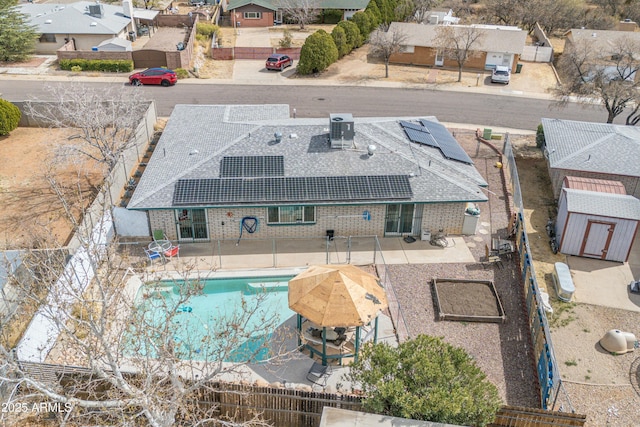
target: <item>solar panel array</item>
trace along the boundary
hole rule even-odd
[[[443,156],[448,159],[458,161],[469,164],[473,164],[472,160],[466,153],[455,139],[444,126],[439,123],[421,119],[420,124],[404,121],[399,122],[409,140],[416,143],[429,146],[434,148],[438,148]]]
[[[377,176],[340,176],[318,177],[267,177],[251,179],[234,178],[228,179],[181,179],[176,182],[173,201],[173,205],[192,205],[259,202],[264,203],[287,202],[305,202],[410,199],[413,195],[408,175],[379,175]]]
[[[221,162],[220,177],[225,178],[259,177],[280,176],[284,175],[284,156],[228,156],[222,158]]]

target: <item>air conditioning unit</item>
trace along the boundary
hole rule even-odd
[[[354,143],[355,130],[354,129],[354,120],[352,115],[344,113],[342,114],[330,114],[330,120],[329,133],[331,148],[349,148],[353,147]]]

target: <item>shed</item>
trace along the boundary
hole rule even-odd
[[[592,191],[617,194],[626,195],[627,193],[624,185],[619,181],[608,180],[573,176],[566,176],[563,181],[562,188],[570,188],[580,190]]]
[[[132,51],[132,45],[131,41],[127,40],[118,37],[114,37],[116,38],[109,39],[102,42],[97,46],[97,50],[102,51]]]
[[[559,199],[556,226],[556,232],[559,244],[559,251],[564,254],[594,258],[611,261],[625,262],[628,258],[637,230],[640,219],[640,200],[625,194],[584,190],[572,188],[563,188]]]

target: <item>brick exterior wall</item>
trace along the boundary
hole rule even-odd
[[[250,216],[258,217],[259,223],[258,229],[254,234],[243,233],[243,239],[300,238],[325,237],[327,230],[334,230],[335,236],[384,236],[386,209],[386,205],[365,205],[361,206],[316,206],[316,224],[278,225],[267,225],[267,208],[245,208],[207,209],[207,219],[210,239],[236,239],[240,232],[240,224],[243,217]],[[421,230],[413,230],[416,236],[423,230],[437,231],[442,228],[447,234],[461,234],[464,218],[465,203],[425,204],[421,221]],[[162,229],[170,240],[177,240],[178,236],[174,210],[154,210],[149,212],[151,230]],[[365,210],[369,211],[371,220],[362,219]]]
[[[413,53],[399,53],[393,54],[390,58],[390,63],[398,64],[421,65],[435,67],[435,60],[437,49],[430,47],[415,46]],[[464,65],[463,69],[468,69],[484,71],[487,58],[487,52],[474,52],[474,55],[470,57]],[[443,67],[448,68],[457,69],[458,65],[456,61],[445,57]],[[519,55],[514,55],[514,59],[511,68],[515,71],[519,59]]]
[[[231,21],[232,25],[240,24],[239,27],[266,27],[273,26],[274,22],[274,11],[255,5],[250,4],[231,11]],[[244,19],[244,12],[258,12],[262,14],[260,19]]]

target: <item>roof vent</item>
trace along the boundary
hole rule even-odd
[[[276,143],[280,143],[282,139],[282,133],[280,132],[276,132],[274,135],[275,141]]]
[[[372,156],[374,155],[377,148],[376,145],[372,144],[367,146],[367,152],[368,156]]]
[[[48,19],[43,23],[47,24],[51,24],[52,22],[52,20],[50,19]]]
[[[352,147],[355,133],[353,116],[350,114],[330,114],[330,123],[329,132],[331,148],[348,148]]]
[[[97,22],[94,21],[90,23],[90,26],[93,27],[97,26]]]
[[[592,37],[594,38],[598,36],[597,35],[594,31],[594,33],[592,33]]]

